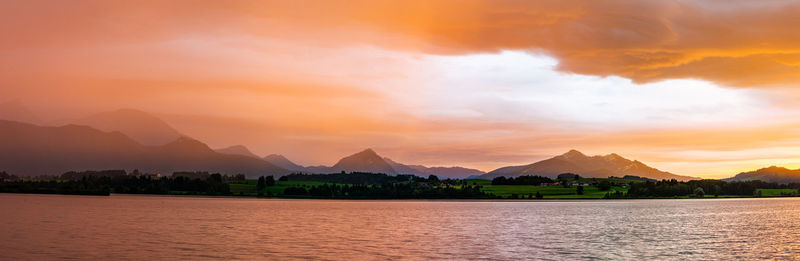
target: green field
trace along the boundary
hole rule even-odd
[[[491,180],[479,179],[467,179],[463,180],[465,181],[470,185],[476,184],[477,185],[491,185]]]
[[[276,185],[274,186],[267,187],[261,192],[265,195],[271,194],[272,195],[282,194],[284,190],[288,187],[297,186],[303,186],[307,187],[324,184],[320,182],[292,181],[276,181]],[[244,184],[234,183],[230,184],[231,191],[234,195],[238,195],[253,196],[258,195],[258,190],[256,192],[257,180],[247,180]]]
[[[507,198],[515,194],[521,197],[525,197],[529,194],[533,196],[538,192],[542,194],[545,199],[578,199],[582,198],[589,199],[594,199],[603,198],[606,193],[618,191],[626,192],[628,188],[614,187],[610,190],[604,191],[600,191],[596,186],[585,186],[583,195],[576,195],[576,187],[565,188],[562,186],[543,186],[521,185],[491,185],[491,180],[475,179],[466,180],[469,185],[480,185],[484,187],[481,191],[505,198]],[[287,187],[298,186],[304,186],[307,188],[312,186],[324,184],[320,182],[298,181],[276,181],[276,186],[267,187],[261,191],[263,195],[277,195],[282,194]],[[259,195],[256,190],[257,180],[247,180],[242,183],[230,183],[231,192],[235,195],[252,196]],[[590,182],[594,179],[580,179],[584,182]],[[630,181],[626,180],[619,180],[622,181]]]
[[[473,179],[466,180],[469,185],[482,185],[482,191],[504,198],[508,198],[515,194],[519,197],[527,198],[530,194],[532,198],[537,192],[543,195],[543,199],[599,199],[604,197],[608,193],[612,193],[617,191],[626,192],[628,188],[615,186],[610,190],[602,191],[594,186],[584,186],[584,195],[577,195],[577,187],[573,186],[566,188],[562,186],[505,185],[491,185],[491,180]],[[261,191],[264,196],[275,195],[280,195],[287,187],[298,186],[308,187],[325,184],[321,182],[299,181],[277,181],[275,186],[267,187]],[[259,195],[256,190],[257,180],[248,180],[241,183],[230,183],[232,195],[255,196]],[[795,189],[758,189],[763,197],[775,197],[797,195],[798,191]],[[742,197],[744,196],[723,195],[719,195],[720,198],[731,197]],[[581,179],[582,182],[591,182],[596,180],[590,179]],[[621,180],[613,180],[619,182],[632,182],[629,180]],[[716,197],[713,195],[705,195],[706,199]],[[174,191],[173,194],[183,194],[178,191]]]
[[[568,188],[561,186],[544,186],[522,185],[491,185],[491,180],[471,179],[466,180],[470,185],[474,184],[483,186],[482,192],[490,193],[505,198],[512,196],[514,194],[527,197],[528,194],[534,195],[538,192],[543,195],[545,199],[579,199],[577,198],[594,199],[603,198],[606,193],[619,191],[623,192],[627,192],[627,188],[615,186],[610,190],[600,191],[596,186],[584,186],[584,195],[577,195],[577,187],[573,186]],[[584,178],[578,181],[588,183],[605,180],[613,182],[642,182],[622,179],[606,179]]]
[[[773,197],[786,196],[797,195],[798,190],[794,189],[759,189],[756,191],[760,192],[760,196],[765,197]]]
[[[602,191],[594,186],[584,186],[584,195],[577,195],[577,187],[564,188],[563,186],[543,186],[521,185],[484,185],[482,191],[503,197],[508,197],[514,194],[527,196],[528,194],[535,195],[537,192],[541,194],[546,198],[556,199],[585,198],[603,198],[606,193],[618,191],[626,192],[627,189],[619,187],[614,187],[610,190]]]

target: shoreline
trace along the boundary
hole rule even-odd
[[[677,200],[726,199],[762,199],[785,198],[798,198],[799,196],[761,196],[757,197],[753,196],[723,197],[670,197],[648,198],[559,198],[527,199],[507,199],[501,198],[483,199],[477,198],[473,199],[451,198],[327,198],[305,197],[264,197],[250,196],[228,195],[197,195],[175,194],[159,194],[115,193],[109,193],[109,195],[85,194],[36,193],[0,192],[0,194],[27,195],[47,195],[70,196],[106,197],[117,196],[137,196],[160,197],[204,198],[229,198],[252,199],[269,199],[292,200],[317,200],[328,201],[332,200],[345,201],[462,201],[485,202],[536,202],[559,201],[615,201],[638,200]]]

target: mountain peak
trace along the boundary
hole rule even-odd
[[[309,170],[304,167],[300,165],[294,163],[284,156],[279,154],[272,154],[265,156],[263,159],[266,161],[271,163],[275,165],[292,171],[306,172]]]
[[[209,152],[213,152],[213,150],[204,143],[194,139],[184,136],[180,136],[179,138],[169,143],[162,146],[164,148],[174,151],[193,152],[191,153],[204,152],[202,153]]]
[[[369,148],[368,148],[356,154],[365,154],[376,155],[376,156],[378,155],[373,149]]]
[[[384,159],[373,150],[370,148],[368,148],[364,150],[347,157],[345,158],[352,158],[365,159],[372,160],[379,159],[380,161],[384,161]]]
[[[240,155],[256,158],[260,158],[260,157],[251,152],[248,148],[242,145],[234,145],[229,147],[217,149],[214,151],[225,154]]]
[[[571,150],[566,153],[552,158],[521,166],[510,166],[497,169],[483,176],[490,178],[498,176],[515,177],[523,175],[536,175],[552,177],[556,177],[558,174],[567,172],[579,174],[584,177],[591,177],[604,178],[610,176],[632,175],[656,179],[671,179],[686,180],[697,179],[692,177],[677,175],[650,167],[641,162],[628,160],[621,156],[614,153],[602,156],[588,156],[576,150]]]
[[[612,154],[604,155],[603,158],[610,161],[624,160],[625,158],[615,153],[610,153]]]
[[[775,166],[774,165],[769,167],[761,169],[762,170],[779,171],[786,171],[790,170],[788,168]]]
[[[783,167],[773,166],[762,168],[757,170],[746,172],[742,172],[730,178],[724,179],[722,180],[729,181],[737,181],[760,180],[765,182],[788,183],[793,183],[800,182],[800,169],[794,170]]]
[[[347,171],[370,172],[377,173],[396,174],[396,171],[380,156],[372,149],[369,148],[355,154],[343,158],[331,168],[334,171]]]
[[[579,151],[574,149],[572,149],[567,152],[561,155],[563,157],[569,158],[582,157],[586,157],[586,155]]]
[[[287,159],[286,157],[280,154],[270,154],[264,157],[264,158],[281,159]]]
[[[194,139],[187,136],[179,136],[178,138],[167,144],[175,144],[188,143],[192,143],[199,142],[199,141]]]

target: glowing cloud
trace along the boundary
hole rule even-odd
[[[767,163],[796,165],[798,117],[796,82],[800,81],[800,15],[800,3],[792,1],[735,1],[713,2],[669,1],[174,1],[147,2],[87,1],[31,1],[6,1],[0,5],[0,100],[19,98],[48,120],[68,119],[107,110],[129,107],[154,112],[183,132],[217,147],[243,143],[259,154],[281,153],[303,164],[330,164],[341,156],[370,146],[402,162],[442,165],[460,165],[490,170],[501,165],[528,163],[574,148],[593,154],[616,152],[678,174],[717,177],[763,166]]]

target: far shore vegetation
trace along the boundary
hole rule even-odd
[[[785,197],[798,196],[799,183],[784,184],[770,183],[756,180],[748,181],[695,180],[683,182],[675,180],[655,180],[633,176],[598,178],[584,178],[576,174],[564,173],[554,179],[538,176],[522,176],[514,178],[498,177],[492,180],[474,179],[440,179],[436,176],[421,177],[412,175],[391,175],[359,172],[326,174],[293,174],[276,178],[268,174],[251,180],[242,175],[226,175],[204,172],[176,172],[170,175],[146,174],[135,171],[128,173],[123,170],[105,170],[101,171],[68,172],[58,176],[20,177],[0,172],[0,193],[72,194],[79,195],[142,194],[226,196],[331,199],[512,199],[529,200],[552,199],[642,199],[762,197]]]

